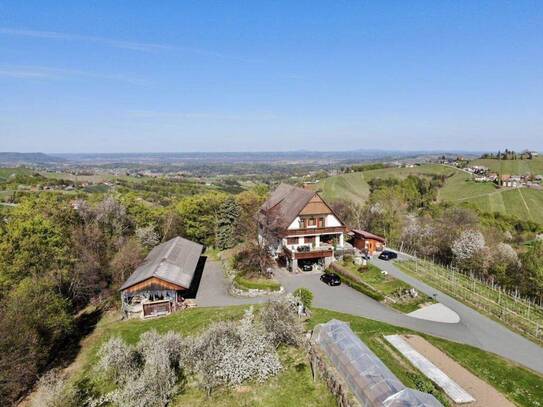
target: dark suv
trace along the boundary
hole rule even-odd
[[[337,274],[333,273],[325,273],[327,274],[323,274],[320,278],[321,281],[330,286],[338,286],[342,283],[340,278]]]
[[[384,260],[392,260],[397,258],[398,257],[397,253],[390,251],[384,250],[378,257],[379,259]]]

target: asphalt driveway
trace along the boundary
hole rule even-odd
[[[300,287],[309,288],[314,294],[314,306],[364,317],[474,346],[484,350],[492,352],[530,368],[543,374],[543,349],[537,345],[446,295],[404,274],[391,262],[376,260],[372,262],[393,276],[410,284],[419,290],[429,295],[437,294],[437,300],[457,313],[460,317],[460,323],[443,323],[414,318],[391,309],[343,284],[336,287],[330,287],[321,282],[317,273],[301,274],[291,274],[284,270],[277,270],[276,277],[289,293]],[[268,297],[246,298],[235,298],[228,294],[229,281],[225,278],[220,263],[207,261],[196,299],[199,306],[222,306],[260,303],[268,301]]]

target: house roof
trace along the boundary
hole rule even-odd
[[[307,189],[301,188],[286,184],[280,184],[273,192],[266,202],[261,206],[261,214],[267,213],[271,218],[271,222],[273,226],[282,229],[286,229],[293,222],[296,217],[315,195],[317,193]]]
[[[371,233],[363,230],[355,230],[357,229],[351,231],[356,235],[359,235],[366,239],[370,239],[377,240],[383,242],[385,242],[386,239],[377,235]]]
[[[132,274],[121,287],[121,291],[150,278],[154,277],[186,288],[190,287],[193,278],[204,246],[178,236],[153,248],[144,261]]]

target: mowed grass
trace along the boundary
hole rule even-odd
[[[543,224],[543,190],[525,189],[501,189],[492,183],[475,182],[470,174],[454,168],[435,164],[429,164],[411,168],[390,168],[354,173],[344,174],[324,179],[316,186],[326,200],[331,201],[344,200],[362,204],[366,202],[370,194],[368,181],[375,178],[396,178],[403,179],[410,175],[424,176],[437,175],[447,175],[446,183],[438,192],[438,200],[460,204],[465,203],[471,204],[483,212],[496,212],[514,216],[521,219],[527,219]],[[516,164],[520,169],[524,164],[533,169],[537,169],[543,160],[539,158],[534,160],[515,160],[518,161],[531,161],[532,163]],[[514,161],[507,161],[509,168],[514,167]],[[477,160],[473,163],[491,161],[495,160]]]
[[[313,381],[309,360],[304,350],[287,347],[279,348],[280,358],[284,368],[281,373],[264,383],[247,383],[235,389],[223,388],[214,391],[210,397],[190,377],[184,389],[175,397],[170,406],[293,406],[298,405],[331,407],[336,405],[335,400],[322,381]],[[141,334],[155,328],[160,334],[171,330],[186,335],[195,335],[214,322],[228,320],[239,320],[248,306],[233,306],[218,308],[194,308],[165,317],[147,320],[118,321],[110,314],[104,317],[94,332],[84,344],[76,362],[78,368],[74,370],[73,380],[87,385],[100,392],[112,391],[112,384],[105,381],[94,373],[93,367],[97,361],[97,353],[103,343],[113,336],[119,336],[131,344],[136,344]]]
[[[536,175],[543,175],[543,157],[538,157],[531,160],[505,160],[483,159],[474,160],[469,163],[472,165],[477,165],[484,166],[495,172],[498,172],[502,174],[519,175],[531,174]]]
[[[387,168],[339,175],[323,179],[316,187],[321,191],[322,195],[325,199],[330,201],[345,200],[355,202],[361,204],[365,203],[369,196],[370,190],[368,182],[376,178],[396,178],[403,179],[411,175],[419,176],[444,175],[452,175],[459,170],[452,168],[435,164],[429,164],[408,168]]]
[[[305,351],[292,348],[280,348],[279,352],[284,368],[280,374],[265,383],[248,383],[236,389],[219,389],[209,397],[189,378],[188,383],[171,405],[180,406],[335,406],[336,402],[321,380],[314,382]],[[239,320],[247,306],[232,306],[230,307],[195,308],[157,319],[122,321],[116,320],[115,314],[108,314],[102,318],[93,334],[83,341],[81,350],[73,366],[69,369],[73,374],[72,380],[85,382],[96,390],[111,390],[111,383],[102,382],[93,371],[98,349],[110,337],[119,336],[132,344],[136,343],[143,332],[154,329],[162,333],[172,330],[185,335],[196,334],[212,323],[221,320]],[[539,401],[543,399],[543,377],[493,354],[468,346],[421,334],[425,338],[475,374],[492,385],[520,406],[537,406]],[[409,333],[413,331],[364,318],[323,309],[313,309],[306,328],[311,329],[317,324],[336,319],[348,322],[353,330],[383,361],[406,386],[415,388],[418,381],[423,380],[422,375],[384,340],[383,335]]]

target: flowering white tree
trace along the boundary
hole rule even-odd
[[[152,247],[158,244],[160,240],[158,233],[155,231],[155,227],[152,225],[142,227],[136,229],[136,235],[142,244],[148,247]]]
[[[112,404],[117,406],[130,407],[161,407],[166,406],[177,391],[177,382],[179,377],[180,363],[180,356],[184,351],[185,342],[180,335],[171,331],[161,336],[155,330],[143,333],[137,345],[133,347],[128,345],[120,338],[112,338],[103,345],[99,353],[99,360],[96,366],[97,372],[113,377],[118,385],[116,389],[91,403],[93,407]]]
[[[183,364],[199,376],[202,385],[207,391],[209,395],[215,387],[221,385],[238,385],[247,380],[253,379],[258,381],[262,381],[275,374],[281,369],[281,364],[274,347],[261,328],[255,323],[252,308],[246,311],[244,318],[239,323],[229,322],[220,322],[213,325],[206,331],[198,337],[187,347],[182,359]]]
[[[463,232],[452,244],[451,249],[456,259],[460,262],[467,261],[471,259],[477,254],[481,252],[485,247],[485,241],[484,237],[481,232],[472,230],[468,230]]]

